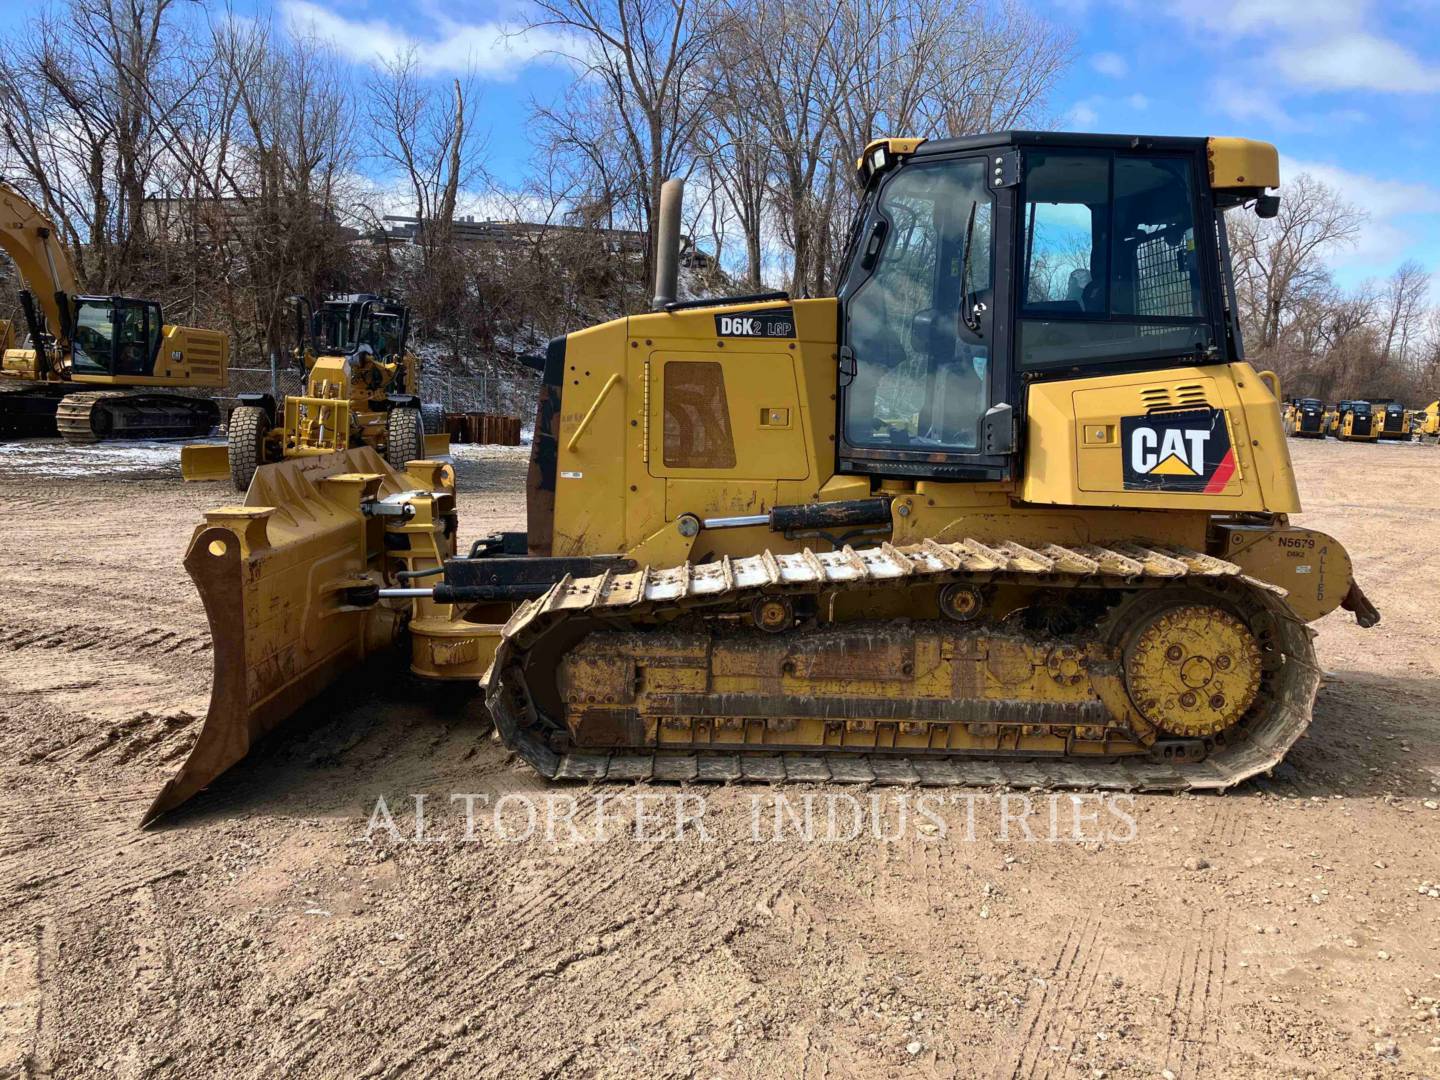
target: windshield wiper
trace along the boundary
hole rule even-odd
[[[985,307],[981,304],[971,304],[972,294],[969,289],[971,256],[975,220],[978,206],[978,200],[972,200],[967,222],[965,248],[960,269],[962,301],[960,316],[966,328],[978,336],[981,332],[981,317]]]

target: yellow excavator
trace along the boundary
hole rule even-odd
[[[1291,522],[1301,506],[1281,420],[1278,379],[1246,363],[1236,316],[1225,214],[1278,212],[1279,159],[1273,145],[1238,139],[1011,132],[943,140],[877,139],[857,163],[863,192],[836,298],[792,299],[784,294],[676,301],[680,187],[671,181],[662,195],[655,309],[552,340],[546,357],[527,483],[527,532],[495,534],[456,556],[454,483],[448,465],[420,460],[396,471],[369,447],[259,467],[243,503],[208,512],[185,556],[214,634],[215,682],[207,718],[190,755],[147,812],[148,822],[195,794],[301,706],[387,648],[405,647],[419,677],[480,684],[500,737],[547,779],[808,780],[1174,790],[1224,789],[1274,766],[1307,727],[1321,676],[1308,624],[1344,607],[1367,627],[1380,617],[1354,580],[1349,554],[1329,535]]]
[[[220,332],[166,324],[158,302],[127,297],[79,295],[72,265],[52,221],[17,189],[0,181],[0,248],[12,259],[23,283],[19,298],[29,340],[27,348],[14,348],[14,332],[8,321],[0,335],[4,348],[0,369],[0,438],[61,434],[69,441],[86,442],[111,438],[169,438],[205,435],[219,422],[219,408],[211,397],[158,392],[163,388],[221,389],[227,382],[229,338]]]
[[[354,447],[373,446],[397,470],[413,459],[448,452],[448,436],[424,434],[418,392],[420,361],[407,347],[410,313],[404,303],[374,294],[354,294],[327,299],[317,310],[303,295],[290,298],[295,307],[297,338],[294,355],[307,371],[306,393],[287,396],[280,406],[270,394],[241,393],[227,423],[227,446],[196,444],[182,448],[181,467],[184,479],[199,481],[231,479],[237,491],[246,491],[259,466],[292,458],[331,454]]]

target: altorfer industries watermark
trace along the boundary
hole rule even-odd
[[[454,793],[442,798],[423,793],[377,798],[360,841],[428,844],[544,842],[578,844],[629,840],[644,843],[712,842],[721,834],[760,843],[819,843],[983,840],[1064,843],[1126,843],[1136,838],[1135,796],[1119,793],[912,792],[755,792],[738,801],[729,798],[713,815],[707,794],[680,790],[573,793]]]

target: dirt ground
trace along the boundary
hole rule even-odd
[[[1141,796],[1060,841],[1001,835],[998,795],[954,800],[895,826],[896,791],[877,792],[883,812],[855,839],[774,841],[773,806],[843,789],[708,789],[701,829],[665,830],[622,818],[600,839],[594,789],[564,788],[579,810],[565,828],[526,837],[522,799],[497,820],[482,797],[473,839],[452,793],[529,796],[548,813],[548,789],[491,742],[473,700],[426,691],[397,666],[341,687],[158,829],[135,827],[145,805],[181,759],[207,707],[210,662],[207,629],[180,557],[202,509],[231,500],[218,485],[182,485],[175,446],[96,447],[79,464],[44,444],[0,448],[0,1076],[1440,1076],[1440,448],[1291,442],[1310,523],[1343,541],[1385,619],[1375,630],[1338,611],[1318,624],[1320,660],[1329,673],[1310,732],[1272,777],[1221,797]],[[464,537],[523,524],[521,451],[467,449],[459,463]],[[416,843],[413,794],[426,794],[428,842]],[[374,814],[383,796],[400,838]],[[663,827],[675,789],[655,800]]]

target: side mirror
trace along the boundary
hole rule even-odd
[[[1280,195],[1263,195],[1256,198],[1255,212],[1258,217],[1264,219],[1272,219],[1277,216],[1280,208]]]

